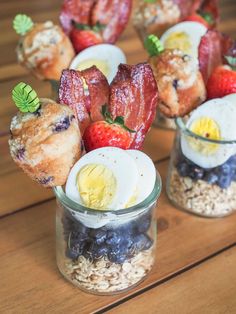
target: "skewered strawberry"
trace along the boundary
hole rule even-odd
[[[83,137],[85,148],[87,152],[101,147],[111,146],[120,148],[125,149],[129,148],[132,141],[131,132],[134,132],[129,129],[124,125],[124,121],[123,117],[117,117],[113,121],[111,117],[106,108],[105,104],[102,109],[103,110],[103,114],[106,120],[104,121],[97,121],[90,124],[86,129],[84,133]]]
[[[227,66],[220,66],[216,68],[210,77],[208,81],[207,86],[208,97],[209,99],[218,98],[225,96],[229,94],[236,93],[236,73],[233,69],[226,65]]]
[[[87,25],[83,24],[73,23],[73,28],[70,34],[70,37],[73,45],[76,52],[79,52],[91,46],[99,44],[103,42],[103,40],[100,33],[99,32],[102,28],[103,27],[98,25],[94,27],[92,27],[92,28]]]

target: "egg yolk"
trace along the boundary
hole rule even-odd
[[[77,69],[81,71],[86,69],[89,68],[94,65],[107,77],[109,75],[110,71],[110,69],[108,63],[106,61],[97,59],[88,59],[83,61],[79,64]]]
[[[190,38],[187,33],[183,32],[172,32],[167,38],[164,43],[165,48],[168,49],[179,49],[185,53],[187,54],[191,54],[192,48],[191,42]]]
[[[191,124],[190,129],[192,132],[200,136],[213,140],[220,140],[221,138],[220,129],[217,123],[212,119],[208,117],[202,117],[198,119],[197,119]],[[214,143],[205,142],[201,140],[190,138],[189,141],[192,148],[206,155],[208,155],[212,154],[217,150],[218,146],[218,144]]]
[[[104,210],[108,209],[113,200],[116,193],[117,188],[117,184],[116,179],[112,171],[103,165],[99,164],[88,164],[82,168],[79,172],[77,176],[77,187],[80,194],[81,199],[83,203],[86,207],[92,208],[100,210]]]

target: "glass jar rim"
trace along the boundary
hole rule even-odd
[[[57,198],[64,206],[68,207],[75,212],[78,212],[83,213],[88,212],[91,214],[100,214],[98,215],[105,214],[103,215],[109,214],[118,215],[116,216],[127,214],[131,212],[137,212],[144,208],[148,207],[158,199],[160,195],[162,187],[162,183],[161,178],[157,170],[156,171],[156,179],[154,187],[152,191],[146,199],[139,203],[133,206],[124,209],[114,210],[99,210],[86,207],[74,201],[68,197],[67,196],[64,191],[62,187],[63,186],[59,186],[53,187],[53,191]]]
[[[216,140],[207,138],[199,135],[193,132],[186,127],[186,123],[184,122],[183,118],[177,117],[179,118],[175,118],[175,122],[178,129],[186,135],[205,142],[224,145],[225,144],[236,144],[236,140]]]

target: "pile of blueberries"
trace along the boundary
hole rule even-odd
[[[152,246],[153,241],[147,233],[151,223],[151,214],[149,212],[134,220],[116,227],[106,226],[95,229],[86,227],[67,213],[65,212],[62,220],[64,229],[64,236],[67,244],[66,255],[70,259],[75,260],[79,257],[82,256],[93,261],[101,258],[102,257],[107,257],[112,262],[120,264],[131,258],[139,252],[148,249]]]
[[[198,166],[189,160],[181,154],[176,165],[179,175],[183,177],[189,177],[195,181],[199,180],[203,180],[210,184],[214,184],[218,185],[221,189],[226,189],[230,186],[232,181],[236,181],[236,155],[231,156],[225,163],[215,168],[205,169]]]

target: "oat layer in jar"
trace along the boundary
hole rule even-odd
[[[167,193],[170,200],[173,204],[179,208],[201,216],[210,217],[222,217],[233,213],[236,209],[236,141],[217,140],[220,136],[220,132],[224,133],[224,129],[220,131],[220,126],[211,118],[205,116],[195,120],[192,118],[192,130],[189,130],[181,118],[176,119],[176,123],[178,128],[170,162],[167,184]],[[205,129],[208,129],[203,137],[204,133],[198,132],[203,125]],[[224,114],[221,119],[225,124],[225,128],[227,128],[227,124],[224,119]],[[201,133],[202,135],[198,135],[195,133]]]
[[[90,209],[82,206],[74,202],[68,198],[61,187],[57,187],[54,191],[57,197],[57,203],[58,203],[56,224],[57,236],[57,263],[60,271],[65,278],[81,289],[91,293],[100,294],[112,294],[127,290],[133,287],[143,280],[149,272],[154,264],[156,241],[156,220],[154,212],[157,199],[160,193],[161,181],[158,175],[155,186],[151,194],[141,203],[135,206],[125,209],[114,211],[102,211]]]

